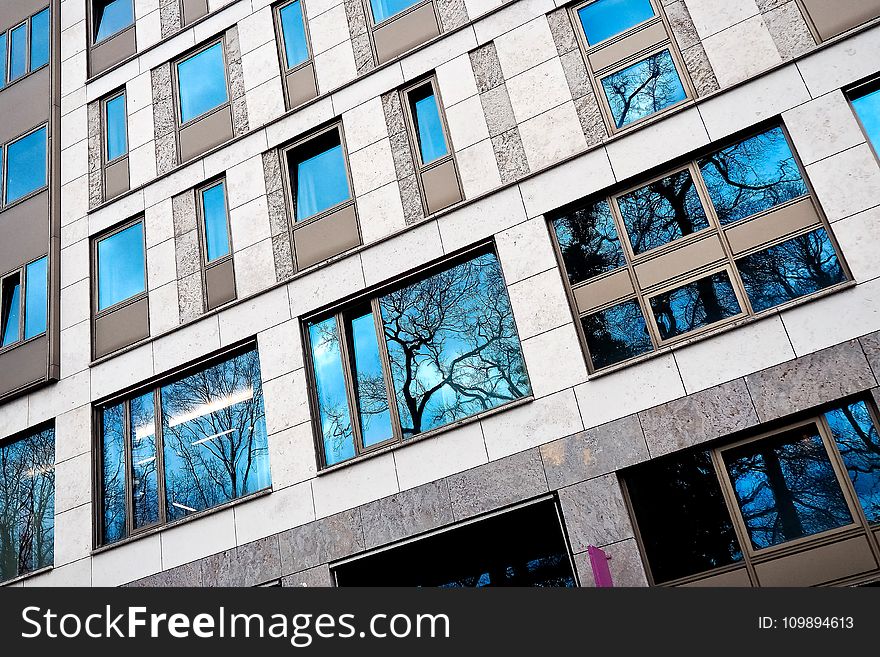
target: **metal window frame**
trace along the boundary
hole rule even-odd
[[[48,292],[48,254],[31,260],[16,268],[0,276],[0,309],[2,309],[4,282],[12,276],[18,276],[20,288],[19,297],[19,326],[18,339],[14,342],[0,348],[0,355],[14,348],[45,336],[48,331],[49,296],[47,292],[46,310],[47,314],[47,326],[39,333],[29,338],[25,338],[26,320],[26,308],[28,279],[27,274],[27,267],[43,259],[47,259],[47,279],[46,283]],[[2,326],[0,326],[0,337],[2,337]]]
[[[234,246],[230,216],[227,183],[225,173],[209,179],[193,189],[190,193],[194,193],[195,199],[197,231],[199,244],[202,299],[202,308],[203,312],[209,307],[207,275],[209,270],[229,263],[232,268],[234,281],[235,274],[234,253]],[[208,260],[207,231],[205,216],[203,193],[220,185],[223,187],[225,225],[229,248],[229,253],[210,261]]]
[[[0,179],[0,211],[22,203],[50,188],[50,162],[51,154],[49,130],[49,123],[41,123],[41,124],[11,139],[0,146],[1,154],[0,171],[2,175]],[[10,146],[40,131],[44,129],[46,133],[45,148],[45,173],[46,183],[21,197],[8,202],[6,200],[7,186],[7,180],[9,172],[8,153]]]
[[[2,33],[6,36],[6,48],[3,54],[5,65],[3,80],[0,80],[0,91],[28,77],[32,74],[50,66],[53,42],[51,38],[52,24],[52,5],[50,4],[28,16],[17,24],[9,28]],[[32,68],[33,28],[32,24],[34,17],[48,11],[49,27],[50,31],[48,45],[50,53],[49,60],[36,68]],[[11,32],[25,25],[26,41],[25,72],[13,80],[9,79],[11,56]]]
[[[880,92],[880,77],[874,76],[850,87],[844,91],[848,104],[865,138],[866,141],[879,165],[880,163],[880,143],[874,144],[868,134],[867,130],[861,117],[855,108],[854,103],[858,99],[876,92]]]
[[[88,34],[88,44],[90,48],[104,43],[128,30],[135,29],[137,21],[137,16],[135,10],[135,0],[127,0],[131,6],[132,22],[128,25],[98,41],[97,38],[97,31],[98,25],[95,14],[95,3],[101,0],[88,0],[86,13]]]
[[[304,67],[310,63],[314,63],[314,54],[311,42],[308,15],[306,11],[306,7],[305,0],[284,0],[272,6],[273,22],[275,31],[277,48],[279,57],[279,63],[283,74],[290,73]],[[286,48],[286,39],[280,14],[283,9],[295,3],[296,1],[300,3],[305,40],[305,44],[308,56],[301,62],[291,67],[287,65]]]
[[[144,214],[140,214],[133,218],[126,220],[103,232],[91,237],[90,253],[91,257],[91,292],[92,324],[98,319],[108,315],[115,311],[148,297],[149,285],[147,262],[146,231]],[[144,290],[102,309],[98,310],[100,281],[98,274],[99,269],[98,256],[98,246],[101,242],[118,234],[125,230],[139,224],[142,226],[143,258]],[[92,339],[94,343],[94,330]]]
[[[434,10],[442,31],[442,26],[439,22],[439,13],[434,0],[416,0],[410,5],[404,9],[386,18],[381,21],[377,22],[374,15],[371,0],[361,0],[364,7],[365,16],[368,22],[368,31],[371,36],[371,44],[372,42],[372,34],[373,30],[383,27],[397,19],[420,8],[425,5],[434,3]],[[374,49],[374,55],[376,54]]]
[[[175,133],[179,153],[180,131],[232,105],[232,92],[229,77],[229,72],[227,54],[227,40],[225,32],[214,37],[171,61],[172,94],[176,126]],[[181,104],[179,66],[200,54],[219,45],[223,64],[223,74],[226,93],[226,100],[222,103],[187,121],[183,122]]]
[[[100,102],[101,120],[101,124],[102,132],[101,136],[102,144],[102,164],[103,168],[120,161],[129,156],[130,150],[129,148],[130,142],[128,130],[128,102],[126,88],[122,87],[104,97]],[[124,123],[123,128],[125,132],[126,144],[126,149],[124,153],[112,159],[109,158],[109,124],[107,110],[107,105],[112,101],[120,97],[123,97],[124,119]]]

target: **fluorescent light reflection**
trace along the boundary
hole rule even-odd
[[[172,417],[169,421],[168,426],[171,427],[177,426],[224,409],[239,403],[247,401],[253,398],[254,390],[252,386],[231,393],[226,396],[199,406],[188,412]]]
[[[235,431],[235,429],[231,429],[215,434],[206,437],[190,443],[192,446],[196,446],[212,440],[229,434]]]
[[[176,507],[189,512],[194,512],[197,510],[196,509],[176,502],[172,502],[172,506]]]

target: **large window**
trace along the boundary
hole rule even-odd
[[[0,349],[5,348],[40,335],[46,332],[48,307],[47,288],[48,284],[48,257],[43,257],[0,279]]]
[[[92,19],[93,43],[99,43],[118,33],[134,24],[134,13],[133,0],[91,0],[92,6]]]
[[[876,154],[880,155],[880,81],[876,80],[855,90],[851,96],[851,102],[854,109],[869,142],[873,147]]]
[[[332,128],[296,146],[288,151],[288,163],[294,195],[295,218],[297,222],[312,218],[334,208],[351,199],[351,192],[345,154],[338,128]]]
[[[179,115],[181,124],[186,124],[227,103],[229,98],[222,41],[208,46],[197,53],[179,62],[176,67],[179,104]]]
[[[52,565],[54,558],[54,514],[55,483],[54,476],[55,456],[54,429],[47,428],[22,437],[0,442],[0,582]]]
[[[50,13],[48,8],[27,19],[7,32],[0,34],[0,80],[0,88],[48,64],[50,48]]]
[[[4,155],[3,162],[3,204],[9,204],[19,200],[45,187],[48,183],[47,172],[47,128],[43,126],[7,144],[0,155]]]
[[[389,444],[394,444],[529,395],[531,390],[500,265],[494,252],[485,252],[358,305],[310,320],[306,324],[323,465],[329,466]]]
[[[654,583],[686,583],[725,573],[741,573],[741,584],[779,583],[775,559],[794,564],[798,553],[820,548],[816,553],[804,555],[802,562],[808,579],[819,584],[835,555],[833,541],[846,545],[863,544],[869,554],[871,543],[877,540],[880,517],[880,442],[873,408],[865,400],[842,403],[824,413],[770,434],[710,449],[688,451],[632,468],[625,476],[626,489],[639,537]],[[863,566],[850,554],[855,575],[878,568],[872,558]],[[831,566],[829,579],[848,577],[848,566]],[[796,576],[794,566],[782,566],[782,576]],[[746,575],[743,564],[748,563],[753,574]]]
[[[569,548],[561,527],[559,512],[554,502],[548,500],[448,529],[406,544],[353,560],[333,568],[338,586],[411,586],[444,588],[518,586],[539,587],[573,587],[577,585]]]
[[[258,353],[251,350],[203,367],[191,373],[130,397],[105,404],[98,409],[99,416],[100,532],[102,544],[111,543],[154,526],[177,520],[265,489],[271,485]]]
[[[97,291],[97,308],[99,312],[146,292],[143,223],[139,221],[99,240],[96,247]]]
[[[594,371],[634,358],[676,341],[725,324],[745,315],[756,314],[845,282],[848,278],[827,226],[809,192],[782,128],[777,127],[747,138],[638,186],[580,204],[552,219],[557,248],[569,282]]]

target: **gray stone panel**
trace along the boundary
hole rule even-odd
[[[775,7],[764,13],[764,20],[782,58],[787,61],[805,54],[816,46],[815,40],[795,0],[790,1]]]
[[[397,179],[405,178],[414,174],[415,170],[408,136],[406,132],[398,132],[390,135],[390,143]]]
[[[281,575],[281,564],[278,535],[274,535],[213,555],[201,560],[202,584],[207,587],[251,587],[279,579]]]
[[[494,42],[490,42],[468,53],[470,58],[475,77],[477,88],[479,93],[483,93],[504,83],[504,77],[498,57]]]
[[[248,131],[249,127],[246,101],[245,96],[245,87],[238,30],[235,25],[225,32],[225,51],[227,63],[227,73],[229,77],[229,83],[233,120],[233,135],[238,136]]]
[[[262,158],[265,184],[267,192],[271,192],[283,189],[283,177],[280,159],[279,150],[273,149],[262,154]]]
[[[320,565],[282,578],[282,587],[334,587],[333,578],[327,565]]]
[[[576,553],[584,551],[591,545],[602,546],[633,537],[633,531],[616,475],[608,474],[559,490],[559,496],[572,550]]]
[[[491,139],[502,182],[506,184],[516,180],[529,172],[529,167],[518,129],[514,128]]]
[[[453,518],[450,496],[446,480],[432,482],[364,505],[360,509],[366,549],[370,549],[435,529],[452,522]]]
[[[698,96],[704,96],[713,92],[720,88],[710,62],[701,43],[681,52],[685,63],[687,70]]]
[[[344,3],[349,31],[352,41],[357,73],[362,74],[371,70],[375,67],[375,63],[368,31],[367,20],[363,3],[359,0],[345,0]]]
[[[200,272],[178,279],[179,311],[181,324],[186,323],[195,319],[204,313],[204,301],[201,272]]]
[[[234,136],[239,136],[245,133],[249,130],[249,121],[246,101],[245,97],[237,97],[232,100],[231,108],[232,112],[233,132]]]
[[[88,146],[87,144],[88,157],[89,208],[93,208],[101,204],[104,200],[102,162],[102,134],[101,101],[94,101],[88,105],[87,110]]]
[[[151,70],[151,74],[152,96],[154,104],[158,101],[172,98],[172,94],[171,64],[167,62]]]
[[[555,10],[547,14],[547,18],[551,33],[559,55],[561,56],[573,50],[577,50],[578,46],[577,39],[568,13],[568,9],[564,7]]]
[[[577,114],[585,136],[588,147],[600,144],[607,136],[607,132],[595,94],[590,93],[579,98],[574,101]]]
[[[272,191],[267,194],[267,199],[271,234],[275,236],[288,233],[288,219],[286,202],[283,190],[278,189]]]
[[[385,93],[381,96],[381,100],[388,128],[389,136],[407,131],[399,93],[393,91]]]
[[[480,94],[480,99],[489,132],[490,137],[494,137],[515,128],[517,124],[506,86],[502,84],[486,92]]]
[[[287,232],[272,236],[273,257],[276,275],[276,281],[280,282],[293,276],[294,272],[294,266],[290,238]]]
[[[171,74],[170,64],[166,63],[152,70],[151,77],[153,102],[154,132],[156,147],[157,173],[161,175],[170,171],[177,165],[177,149],[175,133],[176,127],[176,121],[174,113]]]
[[[175,237],[175,250],[177,273],[178,278],[184,278],[200,271],[200,252],[199,237],[197,231],[194,230]]]
[[[859,340],[871,368],[876,376],[880,376],[880,332],[875,332],[859,338]]]
[[[411,225],[420,221],[425,217],[416,175],[414,174],[398,180],[399,187],[403,206],[405,221],[406,225]]]
[[[593,93],[589,78],[582,54],[579,50],[573,50],[561,56],[560,58],[569,88],[574,99],[581,97],[589,93]]]
[[[464,0],[435,0],[440,18],[441,25],[444,32],[452,30],[462,26],[469,22],[469,18],[466,5]]]
[[[364,538],[358,509],[353,509],[288,530],[279,535],[282,569],[285,574],[294,573],[349,556],[364,549]]]
[[[689,12],[683,0],[678,0],[666,5],[665,12],[669,21],[674,36],[680,50],[684,50],[700,43],[700,39]]]
[[[180,30],[182,25],[182,20],[180,8],[180,0],[160,0],[159,6],[161,33],[162,38],[166,38],[174,34]]]
[[[179,236],[197,229],[196,217],[195,196],[193,191],[189,190],[172,198],[172,216],[175,236]]]

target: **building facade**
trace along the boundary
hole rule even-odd
[[[419,0],[28,0],[0,8],[2,192],[0,219],[0,579],[14,586],[225,585],[595,585],[591,560],[606,555],[615,586],[859,585],[880,582],[880,159],[880,3],[875,0]]]

